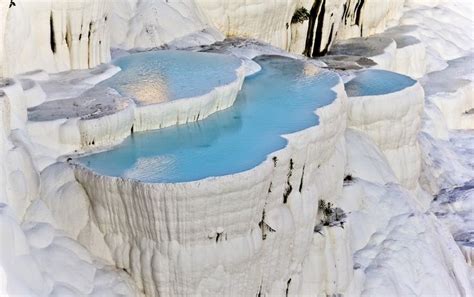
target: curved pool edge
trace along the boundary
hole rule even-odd
[[[417,187],[421,164],[420,151],[417,140],[417,135],[421,128],[421,120],[424,107],[424,90],[420,83],[416,83],[399,91],[380,95],[349,97],[348,102],[347,123],[348,127],[364,132],[369,135],[386,157],[389,164],[401,184],[408,189],[413,190]],[[408,166],[401,166],[401,164],[408,164]]]
[[[342,116],[338,116],[337,119],[346,122],[347,102],[347,97],[342,79],[338,76],[338,83],[329,89],[335,93],[335,99],[328,105],[317,108],[313,112],[319,119],[319,123],[299,131],[288,134],[282,134],[281,137],[287,140],[285,147],[270,153],[266,157],[262,162],[250,169],[234,173],[218,176],[211,176],[197,180],[173,182],[153,182],[143,181],[132,178],[117,176],[113,176],[101,174],[88,167],[75,159],[71,160],[69,164],[78,170],[85,172],[90,171],[95,176],[109,178],[117,181],[128,181],[132,184],[152,185],[157,187],[169,185],[186,186],[186,184],[214,182],[221,182],[226,183],[226,179],[233,180],[242,178],[247,179],[246,175],[252,175],[252,171],[260,166],[264,166],[274,162],[272,158],[279,155],[292,146],[304,146],[307,141],[307,134],[313,133],[318,134],[320,129],[329,130],[333,130],[331,124],[322,125],[323,121],[325,122],[329,121],[337,127],[337,125],[332,118],[327,116],[328,110],[332,110],[335,106],[344,105]],[[92,152],[88,152],[84,154],[75,154],[74,157],[98,153],[98,149]],[[104,152],[114,147],[110,146],[99,150]],[[153,128],[142,131],[155,130]],[[161,126],[158,128],[164,128],[167,126]],[[340,103],[341,99],[344,103]]]
[[[190,122],[194,122],[205,118],[216,112],[223,110],[233,105],[242,86],[246,75],[246,70],[242,59],[240,65],[235,71],[236,79],[229,83],[215,87],[207,93],[202,95],[191,97],[181,98],[171,101],[156,104],[144,105],[137,105],[135,112],[135,117],[133,131],[145,131],[163,128],[175,125],[185,124]]]
[[[231,187],[231,190],[242,190],[241,185],[232,186],[234,181],[246,181],[250,183],[258,182],[255,178],[261,177],[269,174],[276,168],[289,163],[292,150],[303,150],[307,146],[319,142],[324,143],[329,140],[337,134],[343,133],[346,126],[347,98],[344,89],[342,80],[339,80],[338,84],[330,89],[336,93],[336,99],[330,104],[317,109],[313,112],[319,116],[320,122],[318,124],[290,134],[280,135],[288,141],[284,148],[273,152],[267,156],[265,160],[249,170],[221,176],[212,176],[202,179],[192,181],[176,182],[147,182],[125,177],[103,175],[75,160],[69,162],[76,174],[76,178],[82,183],[86,185],[92,180],[96,179],[108,183],[118,185],[120,184],[127,185],[133,188],[142,186],[154,191],[169,191],[174,188],[180,191],[183,190],[187,191],[186,200],[202,194],[206,194],[213,185],[217,183],[224,184]],[[87,180],[82,177],[88,176]],[[275,163],[274,157],[277,158]]]
[[[130,179],[100,175],[79,164],[72,164],[76,178],[83,186],[90,198],[92,209],[100,229],[106,236],[108,244],[114,255],[114,260],[138,278],[155,286],[149,290],[159,290],[160,283],[152,282],[153,276],[149,271],[168,269],[148,260],[139,262],[143,269],[130,269],[127,259],[132,252],[139,256],[154,258],[163,256],[170,257],[169,267],[176,269],[190,264],[183,260],[189,257],[193,261],[206,261],[195,265],[215,268],[221,265],[234,271],[232,258],[217,256],[215,232],[225,235],[225,243],[227,247],[237,251],[236,257],[242,258],[242,263],[252,263],[257,256],[269,262],[283,261],[271,254],[273,233],[267,235],[266,242],[261,239],[259,224],[262,218],[262,213],[266,213],[266,223],[282,231],[286,221],[299,233],[283,231],[279,236],[285,236],[285,242],[295,242],[298,247],[288,246],[284,250],[297,263],[301,263],[306,255],[305,251],[311,244],[310,237],[301,234],[312,234],[316,219],[319,199],[333,199],[327,193],[335,185],[342,186],[344,172],[332,169],[334,162],[344,162],[337,147],[343,144],[346,125],[347,100],[342,81],[337,84],[333,87],[336,97],[333,102],[314,111],[320,118],[319,124],[284,136],[288,141],[286,147],[269,155],[266,160],[250,170],[230,175],[208,178],[192,182],[174,183],[145,183]],[[253,287],[261,284],[249,280]],[[172,257],[166,253],[172,253],[181,257]],[[205,273],[207,268],[203,268],[198,274]],[[186,287],[193,284],[175,284]],[[171,249],[159,248],[167,246]],[[138,244],[145,241],[146,245]]]
[[[27,121],[27,128],[33,138],[41,144],[53,149],[62,155],[88,153],[111,148],[119,144],[126,138],[136,131],[145,131],[197,121],[203,119],[216,112],[232,106],[243,83],[246,71],[244,63],[240,60],[240,66],[234,70],[236,77],[232,82],[212,88],[208,93],[198,96],[183,98],[168,102],[140,106],[126,96],[120,95],[120,98],[128,102],[128,106],[113,113],[92,118],[78,117],[71,117],[41,121]],[[110,67],[102,66],[98,69],[106,69],[105,73],[98,73],[99,78],[91,77],[91,83],[98,83],[107,79],[119,72],[120,67],[107,63]]]

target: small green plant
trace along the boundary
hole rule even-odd
[[[295,11],[293,16],[291,20],[291,23],[294,24],[299,23],[303,23],[304,21],[309,19],[310,15],[307,9],[303,7],[300,7]]]

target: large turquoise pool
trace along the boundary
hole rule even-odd
[[[287,142],[281,135],[298,131],[314,125],[318,125],[319,121],[314,112],[317,108],[330,104],[336,97],[336,93],[330,89],[340,81],[337,75],[328,71],[317,74],[306,74],[304,62],[279,56],[261,56],[254,59],[263,69],[252,77],[247,77],[234,105],[227,109],[216,113],[201,121],[162,129],[133,134],[121,144],[111,150],[79,158],[81,163],[99,174],[124,177],[154,183],[172,183],[193,181],[215,176],[222,176],[249,170],[264,161],[269,154],[285,147]],[[132,63],[131,56],[127,62]]]
[[[416,81],[407,76],[393,72],[382,70],[364,70],[357,73],[355,78],[346,83],[345,88],[349,97],[365,96],[378,95],[397,92],[402,90],[415,84]]]
[[[118,74],[98,85],[98,87],[111,87],[117,90],[121,95],[134,97],[138,103],[145,104],[159,103],[184,98],[202,95],[207,93],[216,87],[233,82],[236,78],[236,71],[242,63],[238,58],[228,55],[209,53],[202,53],[183,51],[166,51],[154,51],[134,54],[117,59],[113,63],[123,69]]]

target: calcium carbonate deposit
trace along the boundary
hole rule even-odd
[[[0,296],[463,296],[474,296],[474,35],[474,3],[469,0],[117,0],[0,0]]]
[[[198,122],[147,132],[133,134],[117,147],[112,150],[82,158],[80,162],[98,173],[106,175],[128,177],[146,182],[175,182],[192,181],[208,177],[225,175],[248,170],[258,165],[272,153],[283,148],[287,142],[280,135],[293,133],[318,124],[319,118],[312,112],[320,107],[330,104],[336,97],[336,93],[330,89],[339,83],[339,78],[333,73],[326,72],[316,73],[305,73],[305,64],[300,61],[276,56],[261,56],[255,59],[263,69],[252,77],[247,78],[233,106]],[[198,88],[190,87],[194,82],[188,81],[188,88],[200,92]],[[191,57],[200,58],[197,53]]]

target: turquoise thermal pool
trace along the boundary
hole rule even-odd
[[[209,177],[227,175],[245,171],[255,167],[265,160],[269,154],[285,147],[287,142],[281,135],[295,132],[319,124],[319,120],[314,111],[318,108],[329,104],[335,100],[337,94],[331,90],[339,81],[339,77],[334,73],[326,71],[315,74],[305,74],[305,62],[278,56],[261,56],[254,59],[263,69],[252,77],[247,77],[234,105],[227,109],[216,113],[201,121],[146,132],[134,133],[122,143],[109,151],[94,154],[79,158],[79,162],[99,174],[129,178],[152,183],[171,183],[195,181]],[[219,74],[221,78],[227,74]],[[128,62],[132,62],[132,55]]]
[[[241,61],[234,56],[209,53],[200,53],[185,51],[168,51],[156,51],[133,54],[115,60],[114,64],[123,70],[111,78],[98,85],[98,87],[110,87],[116,89],[121,95],[135,98],[138,103],[145,104],[159,103],[178,99],[204,95],[216,87],[228,84],[236,80],[236,70],[241,66]]]
[[[415,84],[416,81],[407,76],[393,72],[381,70],[364,70],[357,73],[355,78],[345,84],[345,88],[348,96],[352,97],[365,96],[380,95],[397,92],[402,90]]]

